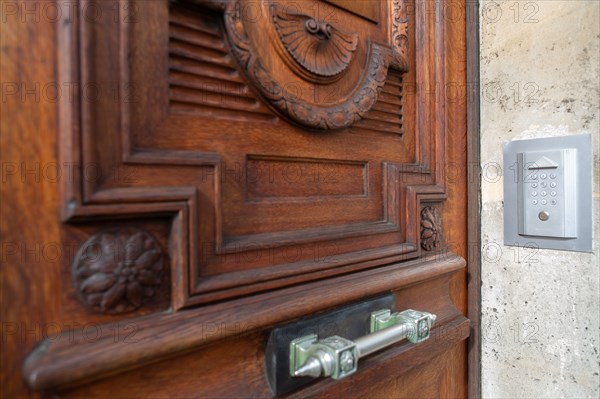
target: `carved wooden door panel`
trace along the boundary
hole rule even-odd
[[[420,309],[438,315],[429,340],[418,345],[402,342],[363,360],[354,376],[335,381],[322,379],[288,394],[293,396],[408,397],[465,396],[467,339],[465,254],[466,250],[466,111],[464,102],[455,101],[465,84],[464,14],[448,19],[444,2],[406,0],[372,1],[170,0],[110,2],[83,0],[69,6],[56,28],[59,42],[56,59],[60,82],[78,82],[74,97],[60,101],[56,156],[60,165],[72,165],[72,179],[63,179],[57,202],[61,210],[53,225],[63,242],[77,243],[74,255],[61,263],[46,294],[59,304],[53,321],[74,326],[32,350],[23,365],[23,377],[30,389],[77,397],[269,397],[273,395],[265,374],[265,342],[272,327],[392,291],[396,309]],[[460,12],[466,5],[454,2]]]

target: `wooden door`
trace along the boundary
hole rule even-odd
[[[82,0],[62,3],[37,3],[38,21],[32,21],[24,3],[5,11],[7,40],[2,48],[4,81],[18,82],[2,88],[7,103],[3,115],[3,243],[3,390],[7,395],[49,393],[70,397],[273,397],[265,372],[265,349],[270,330],[283,324],[393,292],[396,310],[415,309],[437,314],[431,338],[417,345],[403,342],[361,360],[356,374],[341,380],[321,379],[286,395],[297,397],[466,397],[468,336],[466,260],[467,234],[465,1],[441,2],[432,0],[348,1],[121,0],[113,2]]]

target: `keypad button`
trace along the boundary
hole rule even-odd
[[[557,183],[555,182],[551,182],[550,185],[550,187],[555,188],[557,185]]]
[[[532,183],[531,187],[532,185],[532,188],[537,188],[538,186],[538,184],[536,183]]]
[[[545,191],[541,191],[540,195],[541,193],[541,196],[546,196],[547,194],[547,192]]]
[[[534,199],[532,202],[533,205],[537,205],[538,204],[538,200]]]
[[[547,175],[544,173],[543,172],[540,176],[541,179],[546,179]]]
[[[541,182],[540,185],[543,189],[544,188],[547,186],[547,183],[545,182]]]
[[[551,201],[551,205],[557,205],[557,200],[556,199],[552,199]]]
[[[535,197],[536,196],[538,195],[537,191],[533,191],[532,190],[531,195]]]
[[[544,205],[548,204],[547,203],[547,200],[543,199],[542,201],[541,199],[541,204]]]
[[[551,196],[556,196],[557,194],[557,192],[555,191],[551,191],[550,195],[551,193]]]
[[[531,179],[533,180],[537,180],[538,178],[537,174],[533,174],[532,176],[531,174]]]
[[[550,176],[551,179],[554,179],[558,176],[554,173],[551,173]]]

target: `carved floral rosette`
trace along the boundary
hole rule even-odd
[[[421,247],[427,251],[432,251],[440,246],[441,238],[441,220],[439,210],[435,207],[428,206],[422,209],[421,214],[421,234],[420,232],[421,240]]]
[[[164,268],[164,256],[159,244],[147,231],[137,228],[127,228],[123,229],[102,231],[92,236],[81,246],[73,263],[73,281],[80,300],[88,307],[96,311],[111,314],[115,314],[129,312],[139,308],[155,296],[163,280]]]

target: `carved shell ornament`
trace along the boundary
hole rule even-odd
[[[283,44],[296,62],[311,73],[321,76],[330,77],[337,75],[347,68],[358,45],[358,34],[345,32],[338,29],[331,24],[323,21],[319,21],[306,15],[278,12],[273,17],[276,29]]]
[[[441,222],[438,209],[434,207],[424,207],[421,212],[421,245],[424,250],[430,251],[438,247],[441,241]]]
[[[164,270],[164,256],[158,243],[147,231],[137,228],[106,231],[95,234],[86,241],[79,250],[73,264],[73,280],[80,299],[85,305],[96,311],[113,314],[129,312],[139,308],[154,296],[162,283]]]

